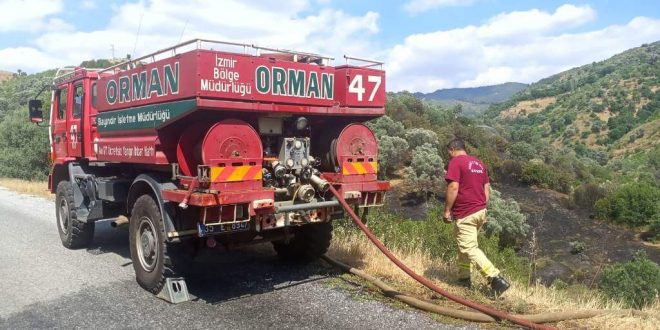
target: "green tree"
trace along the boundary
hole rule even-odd
[[[537,149],[528,143],[520,141],[521,142],[514,142],[511,146],[507,151],[509,155],[510,155],[512,159],[526,161],[531,159],[535,157],[538,153]]]
[[[23,111],[17,109],[7,115],[0,124],[0,176],[11,177],[33,180],[42,180],[47,177],[49,162],[49,143],[46,128],[37,126],[29,122],[27,118],[27,110]]]
[[[436,133],[430,130],[419,128],[414,128],[406,131],[405,136],[409,146],[413,150],[425,144],[429,144],[430,145],[437,150],[440,151],[440,145],[438,137]]]
[[[392,170],[403,166],[408,158],[408,144],[405,139],[397,136],[389,136],[385,135],[380,138],[379,143],[379,162],[382,175],[387,176]]]
[[[436,148],[428,143],[417,147],[413,151],[411,165],[406,168],[406,182],[412,190],[423,194],[427,200],[430,195],[439,194],[442,190],[445,184],[444,177],[444,163]]]
[[[398,137],[403,137],[405,130],[404,126],[400,122],[396,122],[388,116],[382,116],[375,120],[369,121],[367,124],[374,133],[379,140],[382,136]]]

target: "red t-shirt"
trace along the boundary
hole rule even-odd
[[[489,181],[488,174],[486,168],[480,160],[475,157],[468,155],[461,155],[451,159],[449,163],[445,179],[449,183],[453,181],[459,183],[458,196],[452,208],[453,218],[460,219],[475,213],[486,208],[486,199],[484,187]]]

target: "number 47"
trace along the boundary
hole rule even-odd
[[[363,94],[365,93],[365,89],[363,85],[363,75],[357,74],[353,79],[349,85],[348,90],[349,93],[353,93],[357,94],[357,100],[361,102],[363,99]],[[381,84],[382,80],[381,76],[373,76],[369,75],[371,76],[367,76],[367,81],[371,83],[375,83],[375,84],[369,96],[369,102],[373,101],[375,95],[379,88]]]

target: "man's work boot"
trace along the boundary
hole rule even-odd
[[[471,279],[469,278],[460,278],[462,279],[458,279],[457,284],[462,287],[469,288],[471,288]]]
[[[489,281],[490,283],[491,289],[495,292],[496,296],[499,296],[507,290],[510,286],[510,285],[504,278],[499,275],[497,276],[492,278],[491,277]]]

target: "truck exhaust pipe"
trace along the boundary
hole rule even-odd
[[[111,227],[114,228],[118,228],[126,225],[129,223],[129,219],[125,216],[120,216],[115,219],[115,220],[111,222]]]

